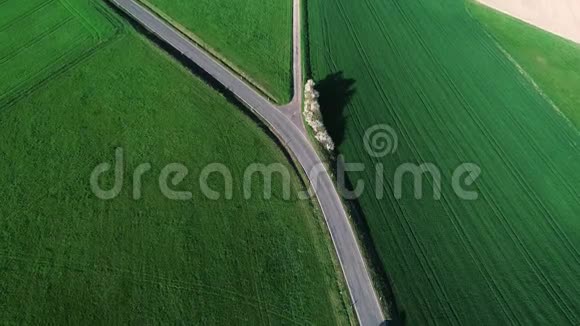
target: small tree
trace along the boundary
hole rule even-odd
[[[315,89],[315,84],[313,80],[308,80],[305,86],[304,101],[304,111],[303,113],[306,123],[311,127],[315,134],[315,138],[327,151],[331,152],[335,150],[335,145],[323,124],[321,111],[320,110],[320,106],[318,102],[319,94]]]

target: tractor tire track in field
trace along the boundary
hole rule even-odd
[[[499,157],[503,159],[504,166],[508,167],[512,174],[520,185],[526,192],[526,195],[531,198],[537,209],[547,214],[550,218],[549,221],[554,219],[541,203],[540,199],[534,195],[533,191],[513,162],[507,158],[506,152],[501,151],[501,147],[498,141],[488,129],[478,116],[471,110],[467,110],[480,129],[487,135],[487,139],[492,141]],[[553,297],[558,304],[565,303],[558,295],[559,290],[554,290],[552,285],[546,277],[541,271],[536,262],[530,254],[522,240],[518,238],[517,233],[513,228],[503,213],[495,209],[499,206],[489,199],[485,199],[491,204],[489,206],[496,211],[496,216],[501,218],[505,227],[510,233],[513,242],[517,244],[520,251],[524,256],[537,277],[539,282],[544,285],[544,288],[549,295]],[[451,82],[449,84],[456,93],[459,98],[464,100],[463,95],[458,92]],[[551,225],[557,235],[562,236],[562,232]],[[465,108],[470,108],[469,104],[465,101],[463,104]],[[564,308],[570,313],[573,311],[567,306]],[[564,315],[568,318],[569,314],[563,310]],[[563,243],[570,243],[566,237]]]
[[[354,32],[352,25],[344,11],[339,1],[338,0],[335,4],[339,10],[342,19],[346,22],[345,26],[348,28],[351,39],[357,44],[356,48],[363,63],[374,84],[377,91],[381,92],[379,84],[373,69],[371,67],[368,57],[363,50],[364,48],[360,42],[359,39]],[[414,254],[417,256],[425,275],[434,275],[432,268],[429,264],[423,251],[421,250],[414,250]],[[405,223],[400,223],[407,227],[408,232],[405,233],[410,242],[419,246],[420,246],[420,242],[410,226],[410,222],[406,218],[407,214],[401,214],[397,216],[405,218]],[[446,296],[440,284],[431,284],[432,288],[437,288],[437,294],[442,292],[444,296]],[[401,210],[405,210],[398,204],[392,206]],[[389,103],[387,98],[383,96],[383,101],[387,101],[384,103]],[[431,305],[430,303],[425,306],[431,309]],[[335,63],[334,65],[335,71],[338,71]],[[426,272],[428,268],[431,272],[430,273]],[[443,300],[438,300],[438,302],[444,302]],[[449,303],[449,299],[444,301]]]
[[[12,252],[0,251],[0,257],[10,260],[27,263],[28,267],[41,265],[74,271],[101,273],[105,272],[110,274],[119,275],[127,274],[132,276],[131,281],[142,281],[154,285],[176,289],[182,291],[188,291],[206,294],[218,297],[224,299],[240,301],[244,304],[258,309],[263,309],[270,314],[274,315],[298,325],[309,324],[308,320],[292,315],[291,317],[279,307],[272,306],[268,303],[257,300],[253,296],[249,296],[221,287],[212,286],[205,283],[181,281],[153,274],[141,272],[135,272],[128,269],[109,266],[86,265],[78,263],[56,263],[51,259],[41,257],[21,255],[17,255]],[[28,211],[41,200],[45,198],[43,195],[32,201],[23,209],[17,211],[13,211],[8,215],[7,221],[18,215],[23,214]]]
[[[429,38],[452,32],[447,24],[436,16],[421,20],[416,18],[438,6],[445,7],[441,4],[432,5],[425,0],[411,5],[403,1],[365,1],[347,11],[348,2],[336,1],[317,5],[325,11],[320,17],[322,28],[318,32],[323,36],[312,40],[323,45],[323,54],[315,57],[323,67],[317,78],[334,71],[341,71],[332,54],[340,59],[338,52],[344,52],[343,44],[351,43],[347,60],[354,78],[364,79],[366,97],[373,93],[377,96],[375,105],[388,108],[390,116],[412,154],[407,159],[421,163],[438,156],[435,147],[421,146],[436,133],[451,145],[447,150],[451,160],[471,157],[478,152],[465,147],[459,139],[466,136],[452,128],[450,132],[438,127],[429,128],[418,119],[409,118],[409,114],[395,110],[394,102],[399,96],[412,97],[430,126],[443,126],[463,123],[458,117],[440,110],[440,105],[456,106],[481,136],[489,141],[483,145],[492,148],[492,159],[481,159],[502,166],[501,176],[521,191],[523,206],[541,226],[508,218],[522,213],[521,209],[497,196],[493,183],[477,184],[483,209],[481,213],[474,214],[482,221],[465,221],[466,205],[457,205],[452,198],[443,194],[440,208],[448,218],[463,249],[466,264],[475,267],[468,276],[481,279],[480,288],[488,287],[489,299],[498,308],[494,312],[499,318],[489,316],[488,318],[508,321],[513,324],[522,323],[521,315],[528,306],[514,304],[514,297],[509,291],[514,288],[521,291],[524,284],[511,285],[496,277],[488,262],[503,258],[490,256],[478,242],[495,247],[502,239],[519,263],[518,267],[530,272],[526,277],[534,285],[533,306],[543,307],[542,297],[552,304],[548,311],[559,314],[565,323],[578,324],[578,317],[574,309],[573,291],[556,277],[569,281],[573,278],[574,267],[580,265],[579,253],[553,207],[554,203],[543,199],[541,188],[517,160],[516,155],[510,155],[500,135],[493,129],[489,119],[469,97],[479,91],[475,82],[467,85],[456,84],[461,73],[442,57],[441,48],[433,47]],[[397,259],[407,264],[409,257],[416,256],[415,268],[430,276],[422,282],[422,288],[430,288],[429,301],[445,301],[457,308],[459,304],[449,303],[447,294],[440,291],[432,277],[438,279],[442,266],[426,262],[426,253],[433,255],[409,218],[414,213],[391,200],[388,204],[374,203],[374,214],[381,216],[387,221],[397,218],[399,226],[388,222],[376,227],[389,229],[391,235],[398,233],[390,243],[395,246],[381,249],[402,252],[400,243],[409,244],[405,248],[413,248]],[[540,165],[561,190],[565,200],[573,200],[578,197],[574,179],[567,178],[565,169],[556,169],[558,160],[526,126],[526,117],[518,119],[517,112],[506,109],[505,125],[512,125],[515,137],[525,148],[538,153]],[[526,228],[540,229],[545,226],[547,236],[555,245],[550,252],[569,259],[563,261],[560,275],[552,275],[553,270],[547,269],[545,257],[539,256],[535,248],[542,234],[526,234]],[[496,51],[494,43],[483,43],[481,49],[508,72],[515,68]],[[349,129],[356,130],[349,136],[362,138],[360,131],[369,126],[363,114],[349,114]],[[394,57],[388,64],[408,65],[405,71],[390,74],[377,68],[393,68],[388,66],[376,66],[382,56]],[[386,81],[396,84],[402,80],[416,83],[409,87],[392,87],[401,94],[387,94],[388,85]],[[425,304],[425,296],[413,298],[422,302],[414,313],[426,315],[424,310],[431,311],[432,305]],[[368,110],[369,102],[354,98],[350,109]],[[436,307],[438,315],[448,314],[445,321],[449,323],[458,322],[452,316],[454,311]],[[370,24],[354,25],[350,17],[363,17],[372,19],[376,27]],[[428,94],[428,82],[446,86],[437,93]],[[394,37],[396,25],[402,25],[407,34],[399,40]],[[378,18],[381,12],[393,13],[401,22]],[[560,122],[555,115],[547,115],[550,127],[558,128]],[[574,135],[565,132],[558,136],[574,145]],[[377,53],[373,44],[386,44],[389,52]],[[333,33],[345,35],[343,43],[332,43]],[[370,40],[364,37],[371,27],[380,32]],[[455,296],[459,293],[451,282],[445,285]],[[461,40],[446,39],[447,46],[452,47]],[[526,104],[530,105],[542,99],[531,96]],[[332,29],[327,19],[337,24],[342,30]],[[357,149],[352,149],[352,156],[367,154]],[[484,38],[484,33],[473,28],[476,37]],[[418,77],[426,73],[431,80],[426,82]],[[423,290],[407,285],[405,291]],[[441,34],[432,33],[426,28],[442,30]],[[413,60],[420,61],[424,66],[413,66]],[[474,236],[475,231],[493,236]],[[472,318],[461,313],[461,320]],[[486,105],[499,105],[489,102],[482,98]],[[501,266],[505,272],[515,270]],[[529,84],[522,80],[522,85],[529,88]],[[431,320],[435,314],[421,320]],[[389,179],[384,187],[392,186]]]
[[[27,257],[6,252],[0,252],[0,257],[9,260],[27,263],[29,267],[43,266],[85,273],[93,273],[100,274],[105,273],[119,276],[124,275],[131,275],[132,277],[128,280],[134,282],[142,282],[162,287],[166,287],[183,291],[206,294],[230,301],[236,301],[236,304],[240,304],[250,306],[257,309],[263,310],[269,314],[283,319],[293,324],[300,325],[308,324],[310,321],[294,316],[290,316],[278,307],[272,306],[253,297],[242,294],[236,291],[229,290],[225,288],[208,285],[204,283],[197,283],[177,280],[157,275],[141,272],[132,271],[128,269],[109,266],[91,266],[78,263],[56,263],[50,259],[35,257]],[[35,270],[30,272],[37,272],[36,268]]]
[[[357,49],[361,58],[365,64],[366,69],[372,80],[377,91],[381,94],[383,101],[388,107],[392,107],[390,102],[380,86],[378,79],[374,70],[371,66],[369,58],[364,51],[364,47],[355,32],[352,24],[340,2],[338,0],[336,3],[349,30],[351,37],[357,44]],[[408,218],[408,214],[403,213],[399,215],[404,218],[407,229],[406,236],[419,248],[415,250],[415,254],[421,257],[422,267],[425,275],[435,275],[434,268],[429,262],[427,258],[426,252],[418,236],[414,231]],[[444,286],[440,283],[438,279],[434,277],[429,279],[436,295],[442,294],[444,299],[439,298],[438,303],[447,303],[447,309],[444,309],[444,312],[451,311],[455,320],[459,322],[458,316],[452,305]],[[408,136],[411,133],[403,127],[405,126],[399,115],[395,112],[393,112],[399,122],[396,125],[404,129],[400,131],[405,139],[412,141],[413,138]],[[421,156],[415,144],[411,145],[417,157],[421,160]],[[404,209],[398,203],[392,207],[397,207],[404,213]],[[368,8],[372,11],[374,8]]]
[[[90,30],[86,30],[91,34],[89,38],[83,38],[82,35],[74,41],[78,44],[71,48],[54,59],[44,67],[28,78],[21,81],[7,89],[5,93],[0,95],[0,110],[7,110],[15,104],[22,98],[27,96],[43,86],[47,83],[88,59],[101,49],[119,39],[124,28],[118,18],[113,16],[108,10],[105,10],[103,3],[97,0],[91,0],[90,2],[95,10],[99,12],[104,19],[109,23],[112,29],[106,37],[102,37],[96,38],[94,33]],[[50,0],[40,6],[44,8],[45,5],[59,2],[73,17],[81,20],[84,28],[89,28],[86,24],[82,22],[83,18],[76,16],[74,9],[72,11],[59,1],[66,1],[67,0]],[[84,47],[84,50],[78,51],[79,47]],[[71,23],[72,19],[67,19],[67,23]],[[34,13],[27,13],[28,16]],[[38,9],[32,10],[36,12]]]
[[[485,265],[480,264],[481,260],[475,250],[469,241],[464,240],[466,234],[465,230],[461,226],[461,222],[457,214],[453,212],[450,216],[454,216],[456,225],[460,225],[461,233],[458,228],[458,233],[462,235],[464,247],[469,248],[474,261],[480,268],[482,268],[486,271],[482,271],[484,277],[494,283],[495,293],[501,293],[491,277],[490,271],[485,268]],[[419,251],[424,260],[427,262],[425,250],[417,236],[415,235],[410,226],[410,221],[406,218],[410,215],[404,212],[404,209],[398,204],[396,205],[392,202],[393,207],[397,207],[402,213],[398,215],[404,216],[408,230],[407,233],[413,234],[414,243],[415,243],[420,247]],[[359,51],[363,57],[363,61],[366,62],[367,70],[373,78],[375,85],[379,84],[378,79],[368,64],[369,60],[363,51]],[[403,126],[405,126],[399,115],[395,112],[392,113],[397,117],[398,123],[397,125],[403,128],[401,134],[406,135],[405,139],[410,139],[412,142],[412,137],[409,136],[409,131]],[[415,155],[421,162],[425,161],[419,151],[417,145],[413,144],[412,149]],[[450,302],[441,284],[438,284],[439,289],[437,289],[435,293],[442,292],[446,297],[443,302]],[[376,88],[379,93],[383,96],[383,100],[388,102],[386,95],[378,85]],[[459,322],[457,314],[454,309],[450,308],[456,321]],[[433,266],[430,266],[431,273],[427,273],[425,274],[436,275],[433,271]],[[431,106],[426,103],[423,103],[427,109]],[[357,43],[359,39],[354,35],[353,37]],[[425,98],[425,96],[419,93],[419,98]],[[363,49],[362,44],[359,44],[358,49]],[[502,303],[508,302],[502,297]],[[374,12],[374,8],[371,7],[369,11]],[[346,20],[349,20],[346,16],[342,17]],[[430,55],[435,63],[434,56]],[[350,32],[354,34],[352,27]],[[474,252],[476,256],[473,256]],[[388,38],[385,34],[384,36]]]
[[[516,232],[501,211],[495,213],[501,215],[505,225],[509,230],[512,236],[512,240],[519,245],[519,248],[526,258],[535,272],[541,283],[546,285],[545,289],[559,305],[564,304],[562,311],[567,318],[570,318],[569,312],[573,314],[572,309],[566,305],[566,301],[560,297],[561,289],[554,289],[553,285],[542,271],[526,247],[522,240],[518,237]],[[504,165],[508,167],[513,175],[532,200],[538,210],[544,212],[544,216],[549,216],[550,225],[555,233],[560,236],[562,241],[578,263],[578,253],[573,246],[549,211],[543,204],[541,200],[525,180],[521,173],[512,162],[504,159]],[[408,23],[414,30],[416,39],[420,41],[426,53],[428,53],[433,63],[439,66],[438,71],[442,72],[447,84],[454,92],[458,99],[462,100],[464,106],[471,115],[474,121],[478,122],[479,127],[495,145],[493,148],[500,149],[499,143],[481,120],[472,109],[462,93],[457,88],[450,77],[446,74],[446,70],[439,63],[428,47],[425,44],[420,33],[414,28],[414,24],[410,21],[399,6],[401,16],[406,18]],[[500,152],[498,157],[507,158],[506,153]],[[490,208],[495,209],[498,205],[490,202]],[[568,189],[570,189],[569,183],[564,182]],[[543,151],[538,151],[543,158]],[[561,174],[556,175],[561,179]]]
[[[51,35],[57,31],[62,27],[74,19],[74,17],[68,17],[68,18],[57,23],[56,25],[44,30],[44,31],[33,38],[30,41],[23,44],[2,56],[0,56],[0,65],[1,65],[13,58],[20,53],[33,46],[41,40]]]
[[[358,46],[356,47],[369,75],[370,75],[376,89],[382,97],[383,102],[391,108],[392,104],[384,93],[381,87],[375,72],[370,65],[370,60],[364,51],[364,47],[355,32],[353,26],[339,0],[336,3],[343,20],[345,21],[352,39]],[[429,262],[424,247],[422,246],[418,236],[414,232],[408,219],[408,214],[404,213],[404,209],[397,202],[396,206],[392,201],[393,206],[398,208],[403,213],[397,215],[404,218],[407,231],[406,234],[409,238],[410,242],[415,244],[419,249],[413,252],[422,258],[419,259],[425,275],[435,275],[433,267]],[[444,309],[444,312],[451,311],[456,321],[458,321],[458,317],[450,303],[449,298],[443,286],[438,282],[437,278],[430,278],[430,282],[435,282],[432,286],[436,295],[442,294],[445,299],[439,299],[438,302],[448,302],[448,309]],[[398,121],[397,125],[403,129],[400,131],[404,138],[412,141],[412,137],[407,136],[411,133],[405,127],[399,115],[395,112],[393,112]],[[416,155],[420,158],[419,152],[416,145],[412,144]],[[370,8],[372,12],[374,8]]]
[[[477,267],[481,275],[486,282],[494,297],[496,299],[506,316],[511,320],[512,324],[519,324],[513,315],[513,311],[509,310],[508,302],[501,290],[501,289],[492,276],[493,274],[483,262],[483,257],[474,245],[469,237],[461,218],[456,210],[445,195],[441,199],[444,204],[442,207],[451,221],[457,235],[460,237],[463,248],[468,252],[473,262]],[[442,117],[437,117],[431,107],[428,103],[423,103],[433,121],[437,121],[443,123]],[[417,147],[413,146],[414,155],[417,157],[419,162],[426,162]],[[457,146],[452,149],[459,158],[463,154],[460,150],[460,144],[456,142]],[[418,88],[418,97],[424,99],[426,95]],[[422,137],[429,137],[423,132],[421,132]],[[449,137],[454,141],[453,137]],[[508,310],[506,311],[507,306]]]
[[[22,80],[18,83],[13,84],[13,86],[9,87],[6,91],[6,97],[12,92],[17,90],[27,83],[34,80],[44,73],[45,73],[56,67],[60,66],[59,62],[63,61],[66,62],[66,58],[70,57],[74,54],[78,47],[72,47],[64,52],[63,52],[58,56],[53,58],[51,62],[47,62],[45,66],[39,70],[29,77]],[[81,42],[89,39],[81,34],[72,41],[76,42]]]
[[[516,165],[502,149],[499,142],[493,134],[485,125],[484,123],[472,109],[466,110],[478,126],[492,143],[495,150],[497,151],[498,157],[502,158],[504,167],[507,167],[511,174],[515,179],[528,197],[532,199],[532,204],[535,205],[536,211],[542,211],[547,218],[555,234],[560,237],[561,242],[565,244],[567,248],[572,254],[576,261],[578,261],[577,251],[575,249],[558,225],[550,211],[545,207],[540,199],[530,186],[525,180],[525,178],[519,170]],[[509,227],[512,237],[515,243],[519,243],[520,250],[524,253],[530,261],[534,270],[538,271],[537,263],[528,252],[525,245],[518,236],[516,232],[503,214],[499,212],[503,218],[505,226]],[[491,209],[496,209],[498,205],[490,202]],[[467,102],[463,102],[464,107],[470,108]],[[558,290],[554,293],[558,296]],[[549,280],[546,280],[549,285]]]
[[[472,245],[467,241],[463,240],[464,247],[469,247],[474,261],[480,268],[480,272],[483,267],[483,275],[485,279],[494,283],[493,289],[495,289],[494,293],[501,295],[501,292],[493,280],[491,276],[491,272],[486,268],[484,264],[478,263],[482,261],[479,257]],[[385,103],[388,103],[388,99],[380,87],[378,86],[379,84],[377,77],[373,73],[374,70],[370,68],[368,59],[363,53],[360,49],[364,49],[363,48],[361,43],[357,48],[361,54],[363,60],[366,64],[367,70],[372,77],[375,84],[377,90],[382,96]],[[407,219],[408,214],[397,204],[392,206],[396,207],[400,207],[398,208],[404,212],[397,215],[405,217],[407,227],[413,235],[414,241],[416,243],[420,246],[420,242],[417,237],[412,231],[412,228],[410,227],[410,223]],[[405,139],[410,139],[412,142],[412,137],[409,137],[409,131],[405,128],[403,123],[401,119],[396,112],[392,113],[397,117],[398,123],[397,125],[404,129],[402,132],[402,134],[406,135]],[[423,160],[418,150],[416,145],[413,144],[412,148],[415,154],[419,159],[419,161]],[[456,227],[461,225],[459,217],[454,212],[453,216],[455,216],[455,223]],[[459,234],[463,234],[462,238],[465,239],[466,233],[462,226],[460,229],[457,229]],[[507,301],[502,295],[501,306],[504,307],[510,307],[506,305]],[[420,249],[424,261],[426,258],[424,249]],[[435,275],[431,266],[431,271],[430,275]],[[357,43],[358,39],[356,36],[352,36]],[[369,8],[371,12],[374,12],[374,8]],[[351,34],[355,32],[350,28]],[[458,322],[456,312],[455,315],[456,320]],[[343,16],[344,20],[348,17]],[[424,98],[424,96],[419,96],[420,98]],[[424,103],[426,107],[430,106]],[[431,54],[431,58],[435,61]],[[449,302],[448,298],[445,302]],[[513,321],[512,317],[509,318]],[[342,11],[344,15],[344,10],[342,10]]]
[[[511,320],[512,324],[520,324],[515,318],[512,311],[509,308],[508,301],[503,294],[500,287],[494,279],[493,274],[483,262],[484,261],[483,257],[473,244],[459,215],[456,210],[445,195],[441,199],[444,204],[442,207],[449,217],[455,230],[456,234],[460,237],[463,248],[468,252],[472,261],[477,267],[479,272],[487,284],[492,294],[499,304],[506,316]],[[415,144],[412,149],[419,162],[426,162]],[[436,121],[436,118],[433,111],[430,111],[430,105],[424,103],[432,118]],[[417,95],[421,98],[425,98],[425,95],[420,90],[416,90],[420,93]],[[461,156],[461,152],[454,148],[455,154]],[[456,143],[457,147],[455,148],[461,148],[459,143]],[[423,132],[423,137],[428,137]],[[406,217],[410,214],[404,213]],[[441,118],[438,122],[442,123]]]
[[[463,246],[467,249],[480,272],[490,287],[490,289],[500,304],[500,306],[506,315],[510,320],[512,324],[521,324],[516,318],[507,304],[508,302],[499,286],[494,280],[492,273],[482,262],[484,261],[483,257],[470,240],[466,229],[461,221],[461,219],[451,203],[445,196],[441,200],[446,204],[442,206],[449,217],[453,217],[451,220],[455,228],[457,234],[461,236]],[[495,208],[499,206],[487,198],[487,190],[485,185],[480,185],[478,189],[486,201],[490,203],[492,209],[496,212],[496,216],[503,218],[504,223],[508,223],[503,214]],[[465,153],[459,150],[461,148],[460,144],[452,137],[449,138],[455,143],[453,150],[458,157],[466,157]],[[430,111],[430,115],[433,120],[443,125],[444,122],[441,117],[437,117]],[[507,306],[509,311],[505,311]],[[425,108],[429,108],[427,104]]]
[[[77,48],[72,48],[64,54],[60,56],[52,63],[44,68],[28,79],[20,83],[16,87],[12,87],[6,94],[0,97],[0,111],[9,109],[21,99],[29,95],[42,87],[47,83],[65,73],[74,67],[89,59],[99,50],[120,39],[121,39],[120,34],[116,34],[116,36],[110,38],[96,47],[90,48],[78,55],[72,55]],[[63,60],[69,57],[75,57],[71,60]],[[31,85],[29,87],[25,87],[27,83]]]
[[[88,31],[92,34],[95,42],[99,42],[102,41],[102,37],[99,30],[80,12],[67,0],[59,0],[60,2],[72,15],[77,17]]]
[[[58,0],[51,0],[40,3],[38,6],[31,8],[31,10],[24,12],[10,20],[6,23],[4,25],[0,25],[0,32],[2,32],[8,28],[18,23],[22,20],[27,18],[32,15],[40,11],[46,7],[57,1]]]
[[[380,325],[385,319],[378,298],[373,287],[367,267],[353,229],[333,182],[306,135],[305,130],[293,122],[287,114],[272,104],[238,76],[169,24],[133,0],[111,0],[114,4],[151,32],[158,38],[181,53],[230,91],[261,120],[262,120],[279,139],[286,149],[297,161],[306,173],[315,193],[330,232],[358,319],[361,325]],[[301,69],[301,42],[294,41],[295,62],[294,67]],[[294,19],[294,35],[300,38],[301,19]],[[300,17],[300,0],[294,0],[294,15]],[[300,114],[301,106],[300,96],[293,101],[295,110]],[[302,86],[295,90],[295,97],[302,94]],[[295,76],[302,75],[297,70]]]

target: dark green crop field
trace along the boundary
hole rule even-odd
[[[505,54],[481,23],[471,16],[463,0],[419,1],[343,0],[309,0],[308,5],[310,60],[313,77],[320,84],[322,109],[330,132],[347,161],[365,163],[366,171],[348,173],[352,183],[362,178],[369,188],[360,199],[360,212],[366,220],[383,268],[393,284],[396,302],[406,325],[567,325],[580,323],[580,290],[577,285],[580,272],[580,169],[580,134],[538,91]],[[423,199],[415,199],[413,182],[405,178],[401,199],[395,199],[395,171],[404,163],[433,163],[442,173],[442,194],[439,200],[433,198],[433,178],[425,176]],[[389,124],[399,137],[396,153],[379,158],[371,157],[363,145],[364,131],[377,124]],[[464,162],[476,163],[481,169],[481,175],[468,189],[478,192],[477,200],[463,200],[454,193],[451,173]],[[384,165],[384,198],[378,199],[372,190],[375,185],[375,166],[378,162]],[[568,93],[572,88],[565,86],[561,92]]]
[[[274,179],[272,200],[262,199],[262,180],[255,178],[251,183],[256,195],[245,201],[242,192],[242,174],[249,163],[280,163],[289,168],[293,194],[303,186],[278,146],[240,108],[194,75],[123,21],[122,17],[98,1],[7,1],[0,2],[2,74],[0,93],[0,207],[0,324],[328,324],[347,324],[351,319],[345,292],[334,265],[332,248],[325,229],[310,201],[283,200],[282,180]],[[123,148],[123,189],[117,198],[105,202],[91,192],[90,174],[100,162],[114,163],[116,147]],[[227,165],[234,179],[233,198],[212,200],[201,194],[198,177],[202,168],[211,162]],[[188,167],[190,173],[175,189],[192,192],[193,199],[184,201],[169,200],[161,193],[158,181],[163,166],[178,162]],[[142,179],[142,196],[133,200],[133,171],[142,163],[150,163],[152,168]],[[225,190],[219,175],[207,179],[213,190]],[[112,171],[101,180],[102,186],[114,184]]]
[[[498,42],[534,80],[541,89],[570,120],[580,131],[580,80],[580,45],[561,38],[511,17],[474,3],[469,7],[471,13],[487,28],[490,33]]]
[[[292,72],[291,58],[292,36],[292,0],[273,0],[267,1],[245,0],[198,0],[192,1],[178,0],[145,0],[141,1],[153,7],[165,17],[182,26],[194,35],[195,39],[257,86],[264,92],[278,102],[283,103],[289,102],[291,98]]]

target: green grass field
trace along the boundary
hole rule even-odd
[[[11,0],[0,2],[0,70],[2,74],[0,81],[0,107],[5,106],[30,92],[43,81],[52,78],[89,55],[112,38],[118,31],[119,26],[110,22],[110,15],[93,15],[89,18],[85,12],[90,12],[90,2],[65,0],[33,0],[21,3]]]
[[[580,158],[580,136],[577,130],[544,99],[500,49],[481,24],[468,13],[464,0],[431,1],[309,0],[308,4],[310,59],[313,76],[322,87],[321,99],[330,131],[348,161],[365,163],[367,171],[348,174],[353,183],[362,178],[371,190],[375,186],[374,165],[379,162],[385,165],[385,198],[378,201],[372,191],[366,191],[359,202],[384,269],[392,281],[397,305],[407,325],[435,325],[578,324],[580,300],[577,278],[580,272],[579,172],[576,163]],[[431,182],[425,182],[425,198],[414,200],[412,181],[406,180],[402,200],[393,199],[394,171],[405,162],[418,163],[434,162],[442,172],[442,200],[432,200]],[[378,123],[390,124],[398,132],[399,144],[397,152],[381,159],[371,158],[362,145],[366,129]],[[451,173],[462,162],[477,162],[483,173],[470,189],[479,191],[479,200],[461,201],[452,190]],[[561,92],[570,96],[568,85]]]
[[[28,3],[12,0],[1,2],[0,15],[11,15],[11,32],[1,34],[0,53],[11,61],[7,68],[28,66],[27,74],[3,74],[0,113],[0,301],[0,324],[161,324],[348,324],[352,317],[346,295],[332,260],[333,252],[325,229],[310,201],[283,201],[281,180],[274,179],[273,199],[267,201],[258,196],[244,201],[241,190],[242,173],[247,164],[279,162],[288,167],[287,159],[270,137],[237,107],[140,35],[101,2],[77,0]],[[89,176],[98,163],[114,161],[114,149],[120,145],[125,151],[125,187],[117,199],[102,202],[90,191]],[[202,196],[197,179],[203,165],[216,162],[230,166],[234,179],[234,198],[214,201]],[[193,191],[193,200],[181,202],[167,200],[156,185],[161,168],[172,162],[184,163],[191,173],[176,189]],[[140,163],[151,163],[153,169],[144,178],[142,199],[132,200],[132,172]],[[25,19],[34,7],[42,7],[43,19]],[[297,173],[291,172],[293,190],[303,189]],[[54,30],[56,42],[45,41],[40,32]],[[59,21],[82,24],[73,29],[56,27]],[[223,189],[219,176],[209,180],[214,189]],[[30,55],[13,54],[31,45]],[[255,192],[261,191],[261,180],[254,179]]]
[[[291,100],[292,76],[291,54],[292,38],[292,0],[257,1],[253,0],[198,0],[194,1],[154,0],[147,0],[143,3],[151,5],[189,32],[193,33],[192,37],[248,79],[265,93],[279,103],[287,103]]]
[[[571,121],[580,131],[580,77],[580,72],[577,68],[580,64],[580,45],[561,38],[511,17],[475,3],[471,3],[469,9],[477,19],[481,21],[498,42],[538,84],[542,90]]]

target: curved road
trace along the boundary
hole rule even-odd
[[[332,238],[360,325],[381,325],[385,320],[381,308],[353,229],[333,182],[309,140],[301,118],[302,84],[300,0],[294,0],[293,32],[294,98],[290,104],[280,107],[276,107],[234,73],[173,27],[133,0],[112,0],[110,1],[128,14],[163,41],[180,52],[205,71],[230,91],[268,126],[303,168],[317,197]]]

